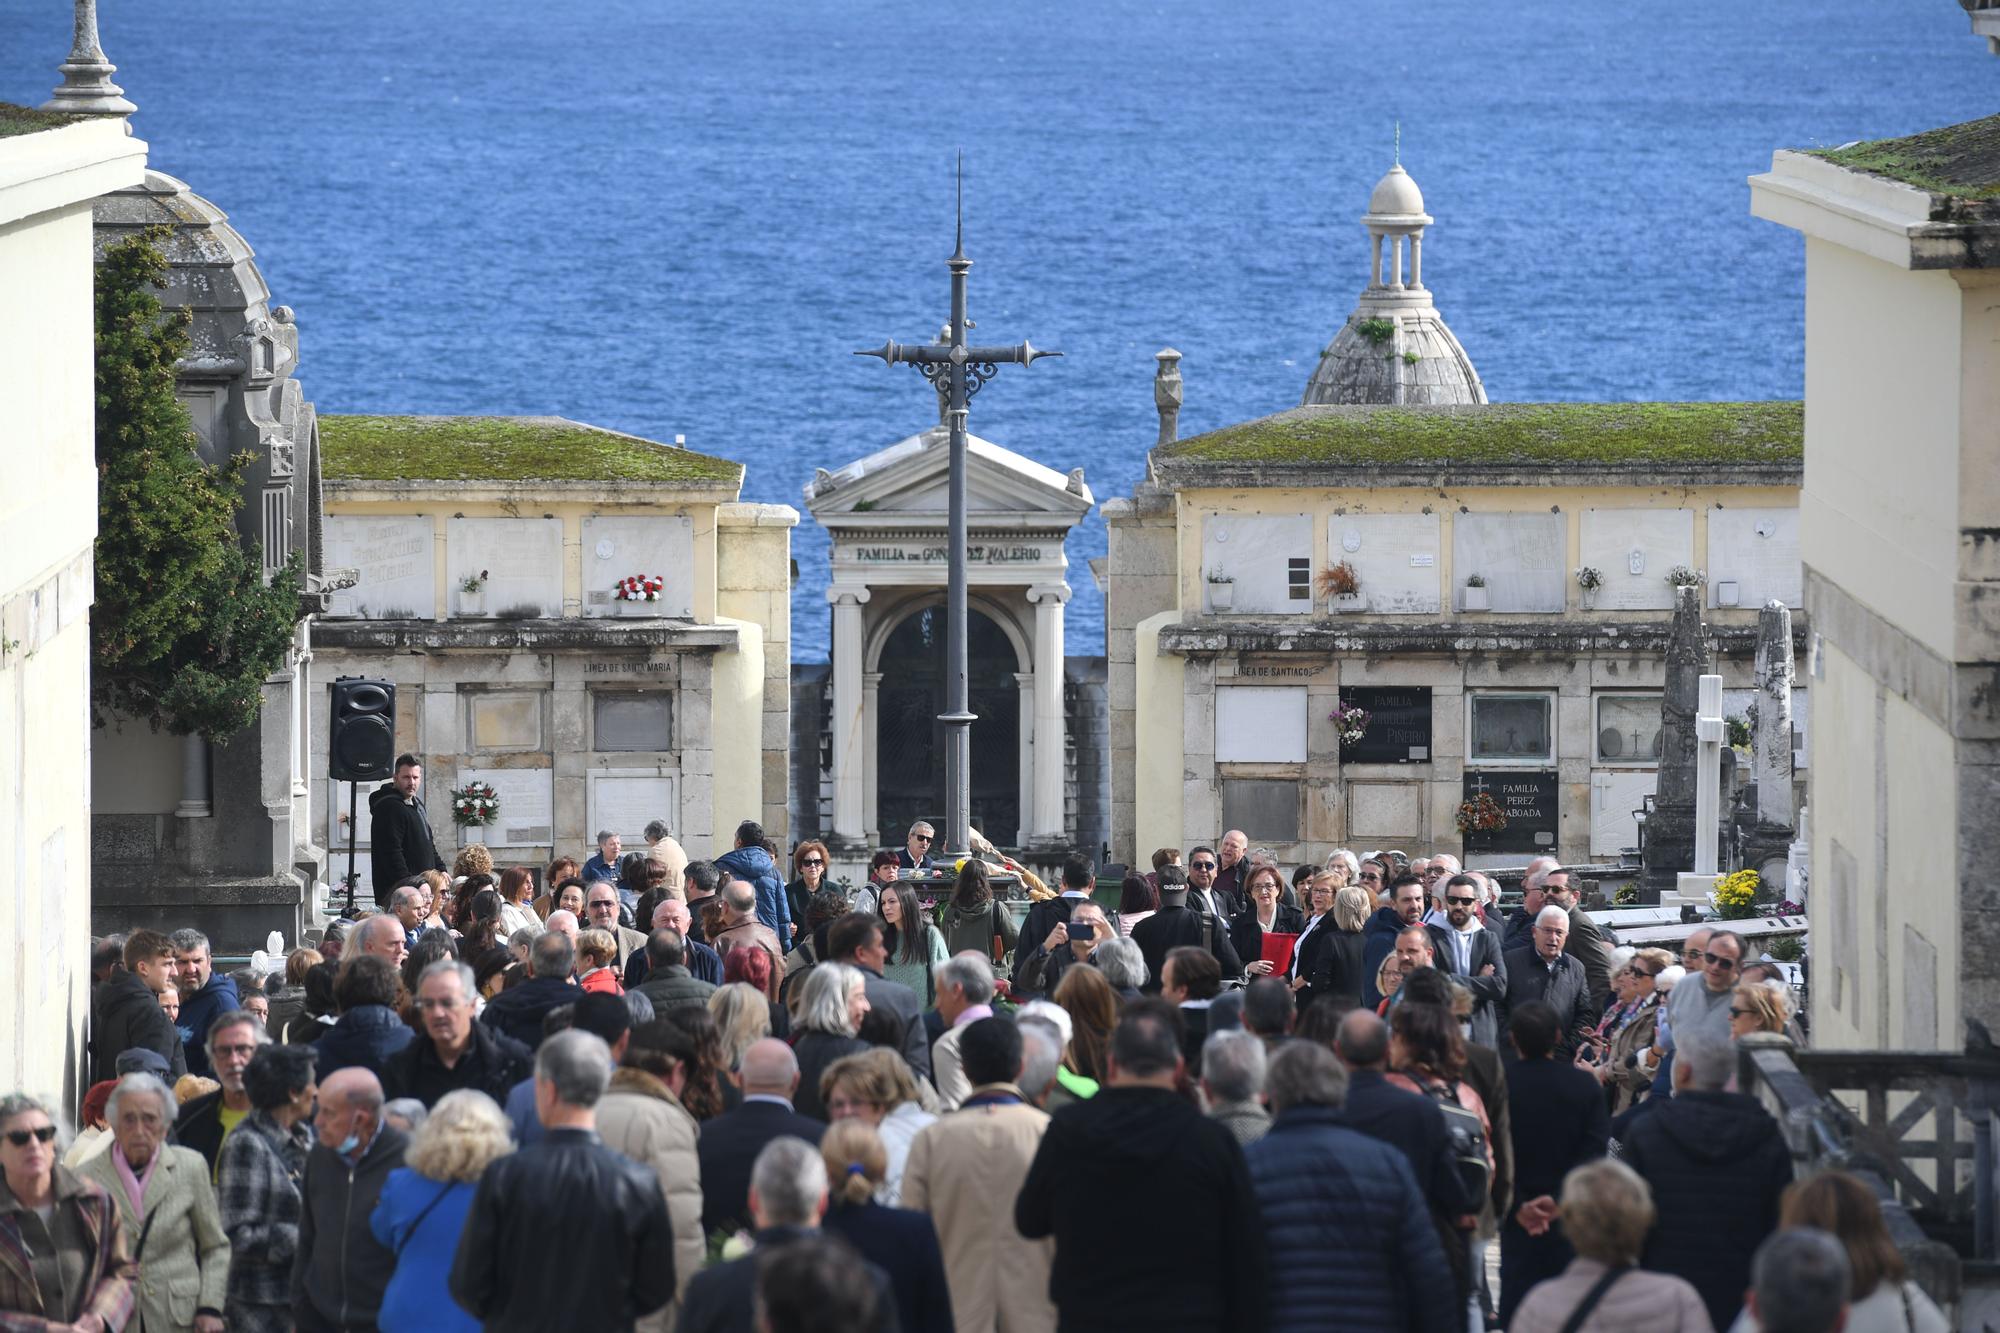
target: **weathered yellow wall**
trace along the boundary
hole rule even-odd
[[[1182,817],[1184,767],[1184,691],[1185,659],[1177,655],[1160,655],[1158,644],[1160,629],[1179,620],[1178,612],[1167,611],[1140,621],[1134,632],[1135,672],[1135,863],[1145,860],[1156,847],[1185,845]]]
[[[722,619],[721,623],[736,625],[739,635],[736,649],[717,652],[713,660],[711,687],[714,846],[710,856],[721,855],[732,848],[734,831],[740,822],[763,809],[763,767],[760,745],[765,656],[762,627],[753,622]]]
[[[736,812],[717,806],[718,823],[757,817],[773,840],[786,845],[789,835],[787,801],[790,773],[791,530],[798,522],[797,510],[778,504],[730,503],[718,509],[715,542],[717,575],[716,602],[719,617],[757,625],[762,637],[763,675],[759,717],[760,807]]]

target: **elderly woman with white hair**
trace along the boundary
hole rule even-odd
[[[229,1239],[224,1232],[207,1162],[196,1150],[166,1142],[178,1113],[178,1101],[164,1082],[149,1073],[123,1075],[111,1093],[105,1114],[113,1144],[110,1149],[89,1159],[76,1174],[103,1187],[118,1207],[124,1233],[132,1238],[133,1258],[139,1265],[134,1326],[152,1333],[222,1333],[230,1255]]]
[[[133,1313],[136,1264],[130,1259],[119,1208],[103,1187],[59,1164],[58,1126],[49,1106],[38,1098],[16,1093],[0,1098],[0,1231],[7,1239],[7,1262],[0,1264],[0,1327],[81,1329],[96,1333],[124,1328]]]
[[[858,1035],[860,1024],[869,1011],[864,974],[852,965],[831,962],[819,964],[806,974],[793,1024],[798,1035],[793,1044],[801,1075],[794,1106],[798,1113],[823,1121],[829,1118],[820,1090],[821,1075],[840,1058],[870,1049]]]
[[[376,1323],[383,1333],[476,1333],[481,1324],[449,1297],[447,1280],[479,1179],[490,1163],[514,1150],[508,1120],[491,1098],[476,1090],[462,1089],[445,1094],[418,1127],[405,1151],[404,1164],[389,1174],[369,1223],[373,1236],[395,1256],[395,1269],[385,1291]]]

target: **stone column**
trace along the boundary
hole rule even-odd
[[[175,811],[176,816],[182,818],[210,818],[213,814],[211,791],[211,758],[209,741],[198,734],[187,734],[182,739],[182,795]]]
[[[862,685],[862,607],[870,595],[866,589],[829,589],[826,594],[833,607],[833,707],[832,728],[833,836],[847,843],[862,843],[866,840],[863,805],[865,768]]]
[[[864,839],[872,843],[876,840],[880,822],[878,805],[879,789],[879,688],[884,673],[878,672],[863,673],[863,735],[861,745],[865,757],[863,769],[862,826]]]
[[[1794,821],[1793,806],[1792,690],[1795,677],[1790,611],[1782,602],[1773,600],[1759,611],[1758,643],[1755,662],[1757,685],[1757,722],[1754,735],[1754,771],[1757,790],[1757,811],[1760,824],[1791,830]]]
[[[1173,443],[1178,437],[1178,420],[1182,405],[1184,392],[1183,380],[1179,368],[1182,355],[1176,349],[1166,348],[1156,354],[1157,367],[1154,391],[1159,420],[1159,430],[1155,447]]]
[[[1033,811],[1027,821],[1033,842],[1060,845],[1068,843],[1064,826],[1064,741],[1065,721],[1063,709],[1065,605],[1071,594],[1066,584],[1031,586],[1027,595],[1035,607],[1035,677]]]
[[[1034,782],[1039,742],[1035,729],[1036,675],[1033,671],[1015,672],[1018,709],[1018,828],[1014,830],[1013,846],[1026,846],[1034,839]],[[988,830],[996,842],[998,830]]]

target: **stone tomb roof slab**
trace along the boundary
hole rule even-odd
[[[743,464],[563,418],[550,416],[369,416],[325,415],[318,417],[328,489],[357,492],[411,483],[469,484],[508,488],[522,484],[609,488],[632,485],[716,493],[733,500],[741,487]]]
[[[949,433],[940,426],[903,440],[836,470],[822,470],[805,489],[806,505],[820,523],[830,529],[943,528],[948,513]],[[968,521],[973,527],[1072,527],[1096,502],[1080,471],[1067,475],[976,436],[968,436]]]

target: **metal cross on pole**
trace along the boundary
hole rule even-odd
[[[946,852],[962,854],[970,851],[970,725],[976,718],[969,710],[966,625],[967,615],[966,430],[969,400],[1006,363],[1029,365],[1038,359],[1062,354],[1033,348],[1027,339],[1012,347],[967,345],[967,276],[973,263],[964,253],[962,239],[962,154],[959,162],[957,245],[947,264],[951,274],[951,318],[944,343],[905,345],[890,341],[879,348],[853,353],[881,358],[886,364],[913,364],[945,399],[949,432],[949,476],[947,634],[945,671],[947,711],[939,717],[945,725]]]

